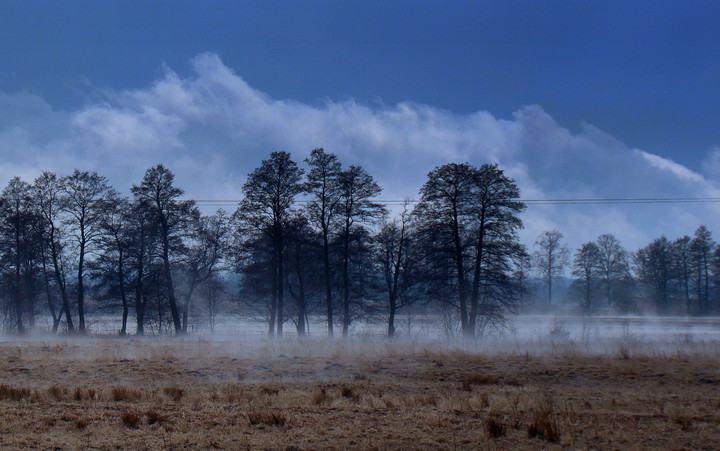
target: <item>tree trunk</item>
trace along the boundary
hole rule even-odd
[[[283,334],[284,310],[284,257],[283,246],[284,246],[282,230],[282,225],[278,223],[277,230],[277,282],[278,280],[277,291],[278,296],[277,299],[277,336],[281,337]]]
[[[123,257],[122,250],[119,250],[118,271],[118,279],[121,297],[123,311],[122,312],[122,322],[120,334],[121,336],[125,336],[127,333],[127,324],[129,309],[125,288],[124,280],[124,276]]]
[[[395,333],[395,327],[396,305],[396,300],[394,294],[391,294],[389,298],[390,309],[389,313],[388,328],[388,337],[390,338],[394,337]]]
[[[343,250],[343,328],[342,333],[343,337],[347,337],[349,333],[350,317],[350,293],[349,286],[350,282],[349,273],[349,241],[350,225],[346,220],[346,225],[344,237]]]
[[[457,216],[456,205],[454,205],[453,222],[453,231],[455,259],[458,281],[458,288],[460,308],[461,322],[462,331],[465,335],[469,335],[469,329],[467,303],[467,295],[465,281],[465,277],[463,253],[459,231],[458,219]]]
[[[332,281],[331,282],[330,266],[329,247],[328,232],[326,228],[323,231],[323,252],[324,272],[325,294],[326,309],[327,313],[328,334],[331,338],[334,334],[333,325],[333,311],[331,287]]]
[[[178,309],[176,299],[170,266],[169,249],[169,240],[167,226],[163,218],[162,230],[163,234],[163,265],[165,282],[168,293],[168,298],[170,306],[174,329],[176,335],[183,333]]]
[[[51,241],[51,254],[53,262],[55,276],[60,290],[62,302],[62,307],[65,312],[66,316],[67,329],[70,333],[74,332],[74,327],[67,294],[65,284],[61,273],[57,254],[57,250],[55,247],[54,241]],[[50,240],[53,240],[52,236]]]
[[[477,244],[475,264],[471,297],[470,314],[468,324],[468,334],[473,335],[475,334],[478,311],[480,281],[482,277],[482,268],[484,253],[485,216],[484,206],[481,210],[480,225]]]
[[[78,329],[79,333],[84,334],[86,330],[85,322],[84,301],[84,294],[83,271],[85,252],[85,243],[84,232],[81,230],[81,235],[79,255],[79,259],[77,276],[78,286],[78,299],[79,326]]]

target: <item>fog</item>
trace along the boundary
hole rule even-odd
[[[348,337],[327,337],[326,324],[321,318],[310,318],[310,334],[299,338],[290,327],[283,337],[269,337],[266,323],[241,319],[229,315],[219,317],[212,332],[206,325],[195,325],[187,336],[175,337],[170,334],[161,334],[138,337],[116,338],[121,324],[113,317],[97,318],[89,322],[88,336],[53,335],[43,332],[42,320],[34,333],[23,336],[5,335],[1,340],[22,346],[23,341],[53,344],[71,344],[76,348],[95,347],[101,338],[104,351],[112,350],[115,342],[118,352],[127,357],[136,357],[123,342],[127,340],[173,345],[181,344],[180,348],[208,345],[205,351],[236,357],[312,357],[342,355],[376,356],[397,353],[448,352],[462,351],[477,354],[530,354],[538,356],[572,352],[584,354],[623,355],[652,355],[701,354],[713,352],[720,346],[720,317],[618,316],[531,315],[523,314],[509,317],[501,327],[489,327],[479,336],[472,338],[463,337],[458,328],[448,324],[438,317],[422,315],[400,315],[397,334],[392,340],[386,337],[386,324],[382,322],[354,321]],[[131,336],[136,331],[129,329]]]

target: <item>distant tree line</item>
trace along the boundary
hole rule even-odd
[[[101,174],[77,170],[62,176],[45,171],[30,184],[17,177],[10,180],[0,196],[0,296],[4,331],[22,333],[45,324],[53,332],[86,333],[97,318],[112,317],[120,320],[119,334],[187,333],[202,321],[213,329],[220,312],[266,321],[269,335],[282,335],[286,326],[293,325],[298,335],[308,334],[310,318],[323,318],[327,335],[347,335],[354,320],[384,318],[389,336],[396,334],[398,313],[412,305],[446,319],[467,336],[476,335],[533,298],[533,266],[542,276],[550,301],[553,297],[553,281],[562,275],[570,257],[558,231],[545,232],[538,240],[538,250],[531,255],[518,239],[524,205],[516,184],[496,165],[444,164],[429,172],[416,203],[407,202],[393,213],[378,200],[383,190],[369,173],[357,164],[344,167],[336,155],[315,148],[301,166],[286,152],[274,152],[249,174],[242,188],[244,197],[231,215],[221,210],[205,216],[175,183],[173,173],[163,165],[151,166],[126,197],[114,189]],[[577,251],[572,264],[573,296],[589,312],[603,305],[627,310],[649,302],[660,312],[710,314],[720,281],[720,252],[703,226],[694,235],[669,242],[662,237],[633,255],[624,250],[612,235],[603,235]]]
[[[716,313],[720,304],[720,248],[705,225],[700,225],[691,236],[684,235],[672,241],[663,236],[654,240],[646,246],[634,252],[624,249],[617,238],[611,234],[602,234],[594,241],[584,243],[571,255],[570,251],[562,242],[563,234],[555,230],[543,232],[535,243],[538,249],[533,253],[533,260],[542,281],[539,285],[547,289],[546,302],[553,302],[552,288],[553,282],[562,276],[569,266],[572,279],[565,301],[578,304],[585,313],[608,311],[651,313],[665,315],[708,315]]]

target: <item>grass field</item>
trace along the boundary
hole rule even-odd
[[[561,447],[603,449],[654,448],[720,449],[720,359],[716,352],[646,352],[620,344],[602,353],[584,353],[571,343],[550,346],[544,351],[512,352],[471,351],[471,343],[454,346],[437,343],[387,343],[382,341],[302,340],[215,341],[199,339],[125,339],[91,337],[74,339],[7,339],[0,343],[0,448],[75,449],[79,448],[326,449],[532,449]]]

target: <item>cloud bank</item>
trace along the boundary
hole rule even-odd
[[[206,199],[239,199],[245,175],[273,150],[288,150],[299,163],[317,146],[339,155],[345,164],[362,164],[384,187],[383,199],[414,198],[428,171],[445,162],[498,163],[517,182],[525,199],[663,197],[719,197],[720,149],[711,150],[700,173],[645,150],[627,148],[622,141],[588,124],[575,133],[555,122],[540,105],[525,106],[505,120],[484,111],[461,115],[418,103],[363,105],[351,99],[340,101],[325,100],[314,105],[273,98],[249,86],[234,70],[226,66],[216,54],[198,54],[192,61],[193,74],[184,78],[166,66],[163,76],[146,88],[131,90],[103,90],[93,94],[98,100],[75,111],[55,111],[41,97],[28,93],[0,94],[0,150],[4,163],[0,168],[0,184],[17,174],[30,181],[44,168],[65,174],[75,168],[95,170],[107,176],[115,187],[124,191],[139,180],[147,167],[162,161],[175,172],[177,181],[190,197]],[[521,238],[530,245],[541,231],[557,227],[573,247],[602,233],[614,233],[628,247],[633,249],[664,233],[670,238],[691,233],[700,224],[717,225],[720,208],[714,204],[634,205],[530,205],[524,216],[525,228]]]

